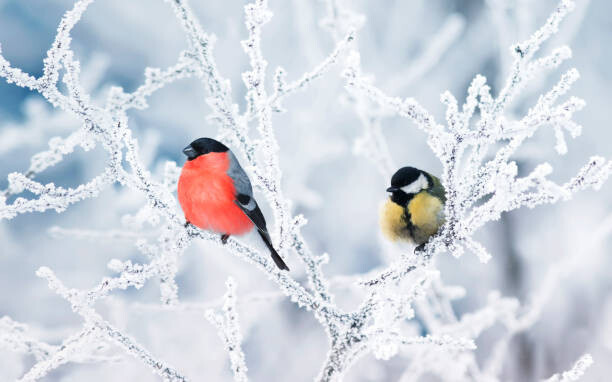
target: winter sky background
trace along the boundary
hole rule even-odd
[[[597,362],[583,380],[602,381],[612,373],[612,181],[598,192],[584,191],[568,202],[511,212],[476,235],[493,253],[493,261],[483,265],[471,254],[458,259],[443,255],[437,260],[444,282],[465,287],[467,294],[453,305],[460,315],[482,306],[493,289],[527,302],[553,266],[571,255],[575,259],[545,306],[539,323],[515,341],[503,373],[510,380],[534,380],[568,368],[578,356],[589,351]],[[469,83],[478,72],[487,77],[496,95],[510,65],[509,45],[527,38],[545,19],[558,1],[546,0],[439,0],[389,1],[350,1],[353,10],[366,17],[357,37],[363,67],[388,94],[416,99],[442,122],[445,114],[438,95],[448,88],[462,103]],[[331,276],[365,272],[380,264],[384,242],[378,230],[378,208],[386,196],[387,184],[370,161],[353,153],[354,142],[363,129],[344,89],[339,66],[323,79],[285,101],[286,113],[272,117],[279,142],[285,194],[294,201],[294,209],[310,220],[303,233],[314,251],[331,254],[325,270]],[[119,186],[106,189],[99,197],[75,204],[62,214],[52,212],[24,214],[0,224],[0,314],[30,325],[53,344],[82,322],[65,301],[55,295],[34,272],[41,266],[50,266],[70,287],[87,288],[111,273],[105,266],[111,258],[144,260],[131,241],[79,239],[57,233],[58,229],[130,230],[127,215],[135,213],[145,200]],[[560,157],[554,149],[554,132],[542,128],[516,155],[520,174],[530,172],[536,164],[547,160],[554,168],[552,179],[562,182],[573,176],[592,154],[612,158],[612,129],[610,125],[612,89],[612,4],[604,0],[580,0],[548,47],[569,44],[574,57],[542,81],[533,81],[513,107],[517,115],[525,112],[569,67],[576,67],[582,75],[570,93],[586,100],[588,106],[574,117],[584,127],[581,137],[568,140],[568,153]],[[71,35],[87,89],[102,102],[112,84],[132,92],[143,80],[143,68],[171,66],[187,43],[170,7],[164,1],[108,0],[93,3]],[[229,380],[227,357],[213,327],[196,311],[178,316],[142,306],[158,301],[159,289],[151,282],[141,290],[128,289],[97,308],[170,363],[191,374],[211,376],[209,380]],[[326,337],[313,318],[284,299],[244,303],[240,310],[249,375],[254,380],[312,380],[326,353]],[[152,171],[161,168],[167,159],[183,164],[182,148],[197,137],[216,135],[216,126],[205,119],[210,111],[200,82],[190,79],[173,83],[151,97],[148,110],[130,112],[130,126],[140,141],[142,157]],[[40,96],[1,80],[0,85],[0,189],[7,188],[6,174],[27,169],[31,155],[45,148],[52,136],[65,136],[80,125],[75,118],[51,108]],[[285,68],[291,80],[320,62],[334,47],[333,39],[318,23],[325,13],[324,4],[314,0],[269,0],[274,16],[263,32],[263,51],[270,76],[277,65]],[[4,56],[14,65],[38,77],[62,14],[73,5],[69,0],[0,0],[0,42]],[[178,281],[180,299],[190,302],[205,302],[222,296],[227,275],[236,277],[239,293],[274,291],[274,286],[246,263],[204,243],[191,246],[181,260]],[[239,42],[247,36],[243,21],[243,1],[191,1],[203,27],[218,36],[214,52],[220,72],[231,80],[236,102],[244,109],[244,89],[240,74],[249,67]],[[441,166],[425,142],[427,136],[405,119],[392,117],[381,120],[395,163],[439,173]],[[48,381],[107,380],[157,380],[140,363],[128,358],[119,364],[68,365],[50,374]],[[102,171],[106,154],[98,147],[89,153],[80,149],[37,179],[69,187],[83,183]],[[396,381],[403,368],[401,362],[375,364],[367,359],[353,366],[347,381]],[[16,379],[34,362],[0,348],[0,380]],[[431,68],[415,59],[431,48],[440,29],[448,31],[448,45]],[[478,354],[486,355],[499,328],[494,327],[478,340]],[[338,289],[340,306],[355,304]],[[289,258],[288,264],[299,276],[298,260]]]

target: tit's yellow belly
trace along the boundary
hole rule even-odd
[[[382,232],[389,240],[394,241],[403,240],[412,242],[419,245],[428,241],[430,237],[436,233],[444,221],[443,216],[443,205],[439,199],[424,191],[415,195],[409,202],[406,208],[391,201],[390,199],[386,201],[381,210],[381,217],[380,221]]]
[[[405,208],[393,202],[389,199],[384,204],[381,209],[380,218],[380,223],[382,232],[386,238],[392,241],[396,241],[401,239],[410,240],[410,235],[407,228],[407,223],[405,215]]]
[[[428,241],[430,237],[436,233],[444,221],[443,216],[443,206],[439,198],[433,196],[426,192],[420,192],[411,199],[407,209],[410,215],[410,220],[412,224],[416,229],[414,230],[413,239],[417,244],[422,244]]]

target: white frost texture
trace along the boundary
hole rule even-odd
[[[1,381],[578,381],[612,380],[612,187],[606,182],[612,172],[610,32],[612,4],[599,0],[344,1],[340,0],[242,1],[57,0],[0,2],[0,375]],[[273,241],[292,271],[279,271],[255,236],[231,237],[224,246],[219,235],[187,226],[175,194],[183,158],[181,150],[195,138],[211,136],[229,145],[251,178]],[[445,224],[417,255],[411,246],[390,244],[380,234],[377,216],[392,174],[401,166],[416,166],[439,176],[446,190]]]

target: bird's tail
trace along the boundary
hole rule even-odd
[[[258,230],[259,234],[270,251],[273,260],[279,269],[289,271],[288,267],[283,260],[279,255],[272,245],[270,237],[268,233],[264,231]]]

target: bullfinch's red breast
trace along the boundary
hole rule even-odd
[[[193,142],[182,151],[188,158],[182,169],[178,184],[178,199],[186,218],[187,222],[192,224],[202,229],[209,230],[222,234],[222,242],[226,242],[230,235],[241,235],[256,227],[259,234],[269,250],[276,265],[284,271],[289,269],[272,245],[264,217],[254,198],[250,180],[232,152],[222,143],[210,138],[199,138]]]

